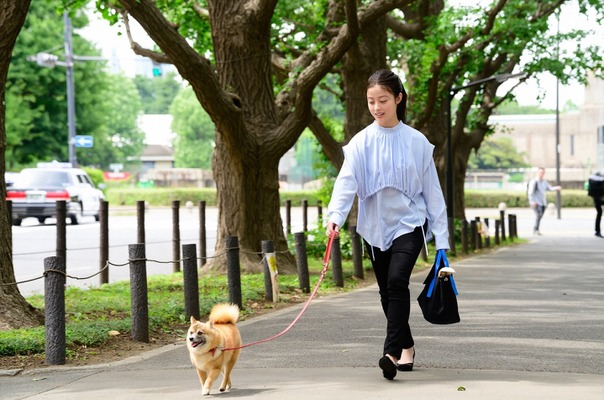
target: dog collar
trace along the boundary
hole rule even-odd
[[[211,353],[212,357],[214,357],[216,353],[216,352],[218,349],[218,347],[216,347],[212,349],[207,352]]]

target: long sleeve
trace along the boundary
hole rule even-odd
[[[426,204],[427,217],[431,223],[431,230],[435,238],[436,249],[450,249],[449,240],[448,223],[446,209],[446,205],[440,185],[436,168],[432,159],[423,175],[422,181],[423,191],[423,197]]]
[[[329,221],[332,222],[341,227],[344,223],[352,206],[358,187],[358,183],[353,173],[352,167],[348,158],[346,158],[334,184],[334,187],[329,205],[328,204]]]
[[[527,190],[528,192],[528,198],[529,204],[532,204],[537,202],[535,198],[535,195],[537,182],[535,179],[531,179],[529,182]]]

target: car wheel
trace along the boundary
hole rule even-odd
[[[20,218],[13,218],[12,221],[12,225],[15,226],[20,226],[22,222],[22,219]]]
[[[78,225],[82,220],[82,207],[81,203],[77,205],[77,209],[74,214],[69,215],[70,220],[72,225]]]
[[[39,217],[37,218],[40,224],[44,224],[46,219],[46,217]]]
[[[94,217],[96,222],[100,221],[100,215],[98,212]]]

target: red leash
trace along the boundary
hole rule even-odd
[[[319,287],[323,280],[328,269],[330,257],[331,249],[333,241],[333,236],[329,238],[326,251],[323,262],[323,269],[320,277],[312,293],[302,309],[296,317],[290,324],[290,325],[281,332],[271,337],[246,344],[236,347],[224,348],[220,349],[223,351],[232,350],[236,350],[248,347],[269,341],[277,338],[283,335],[289,331],[298,321],[304,313],[308,307],[318,291]]]

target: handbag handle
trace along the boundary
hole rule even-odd
[[[449,263],[444,249],[439,249],[441,250],[437,250],[437,253],[434,265],[435,265],[434,271],[434,276],[432,280],[428,289],[427,295],[428,299],[431,296],[436,283],[436,280],[438,276],[438,272],[441,268],[441,261],[443,262],[445,267],[449,267]],[[458,293],[453,276],[454,275],[449,275],[449,279],[451,283],[454,292],[456,296]]]

